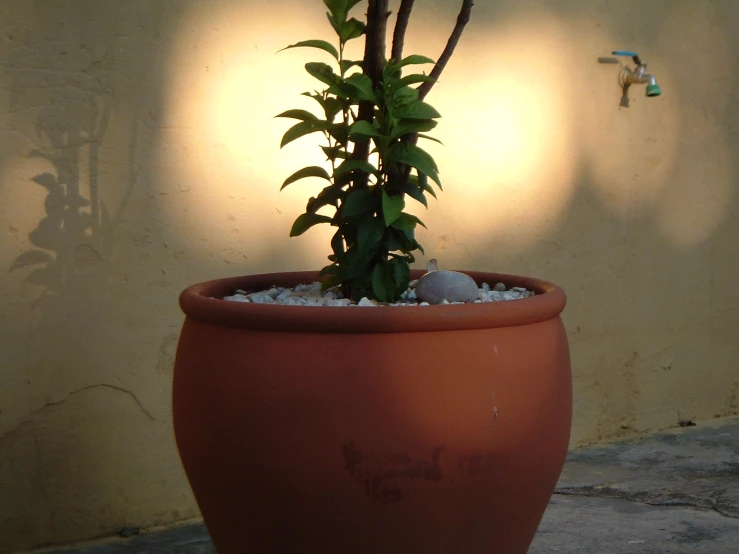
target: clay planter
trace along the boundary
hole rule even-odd
[[[225,279],[194,285],[183,292],[179,300],[186,317],[177,351],[174,379],[174,425],[180,457],[216,548],[220,554],[511,554],[526,553],[558,479],[567,451],[571,419],[571,377],[567,338],[559,315],[566,303],[564,291],[549,283],[515,276],[468,272],[476,281],[526,287],[537,291],[537,297],[495,303],[418,307],[316,307],[243,304],[219,299],[238,288],[255,290],[314,282],[317,273],[285,273]]]

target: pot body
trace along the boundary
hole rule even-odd
[[[567,339],[559,314],[565,303],[563,291],[547,283],[503,275],[470,273],[477,281],[517,283],[539,288],[537,297],[485,305],[374,308],[259,306],[227,302],[217,299],[233,290],[312,282],[315,272],[248,277],[200,284],[185,291],[180,299],[186,316],[177,351],[174,379],[174,425],[179,452],[195,496],[219,554],[321,553],[326,554],[522,554],[527,551],[559,477],[568,447],[571,418],[571,377]],[[283,314],[260,319],[259,314],[271,308]],[[545,312],[536,316],[515,311]]]

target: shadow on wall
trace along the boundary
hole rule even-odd
[[[163,273],[137,269],[131,250],[141,257],[152,256],[139,231],[157,225],[146,172],[159,132],[147,114],[161,110],[163,87],[160,68],[166,49],[161,35],[179,19],[176,9],[154,2],[150,6],[125,1],[60,3],[19,0],[0,5],[0,78],[7,93],[1,122],[4,138],[0,140],[0,220],[10,240],[0,246],[0,260],[7,272],[0,282],[1,339],[3,381],[0,396],[0,552],[12,552],[44,544],[69,542],[115,532],[127,523],[144,526],[180,520],[197,514],[176,455],[169,414],[171,368],[179,319],[174,290],[165,299],[171,310],[149,320],[147,312],[159,309],[142,286],[133,290],[128,281],[154,283]]]
[[[32,150],[30,157],[47,160],[55,171],[40,173],[31,180],[46,189],[44,204],[46,215],[29,235],[30,243],[39,249],[23,251],[13,263],[9,271],[31,266],[37,267],[24,279],[28,283],[42,286],[52,293],[63,294],[66,288],[77,288],[75,281],[93,276],[93,286],[101,281],[99,266],[109,263],[115,250],[115,229],[126,209],[135,181],[130,179],[123,198],[113,218],[99,193],[99,151],[103,143],[110,118],[111,100],[106,97],[105,89],[101,87],[102,69],[88,77],[92,80],[82,84],[89,86],[91,82],[97,90],[77,90],[51,95],[49,99],[50,106],[41,109],[36,122],[37,138],[48,145],[44,150]],[[89,198],[82,195],[80,179],[84,164],[87,171]],[[134,128],[130,149],[131,157],[136,155],[137,142]]]
[[[180,2],[83,1],[69,4],[11,0],[1,4],[0,80],[11,95],[0,141],[0,222],[11,230],[12,248],[0,243],[0,260],[10,272],[0,284],[1,346],[4,368],[0,410],[0,552],[112,533],[122,526],[167,523],[196,514],[174,447],[169,409],[172,360],[181,318],[174,299],[184,285],[217,275],[313,267],[324,262],[328,233],[290,240],[286,234],[315,185],[299,183],[278,194],[279,182],[316,155],[313,145],[277,150],[285,122],[270,121],[314,85],[299,74],[305,53],[275,52],[295,40],[325,36],[326,22],[316,4],[296,0]],[[579,0],[527,3],[477,2],[475,15],[445,75],[428,99],[445,115],[438,130],[446,148],[432,151],[444,171],[445,192],[423,218],[432,230],[418,236],[429,254],[449,266],[536,274],[564,285],[571,300],[565,316],[571,335],[576,405],[574,439],[584,441],[676,423],[676,417],[705,417],[737,410],[730,372],[739,358],[737,335],[739,260],[735,151],[739,150],[738,45],[731,24],[739,15],[731,3],[655,1],[587,4]],[[639,48],[662,83],[664,97],[647,101],[636,88],[631,109],[619,110],[614,66],[597,66],[596,58],[616,48]],[[448,0],[420,0],[406,50],[432,55],[441,51],[456,11]]]

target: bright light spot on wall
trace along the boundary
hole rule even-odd
[[[431,220],[433,230],[438,222],[448,228],[456,217],[472,241],[490,239],[494,235],[509,234],[507,245],[527,246],[544,230],[554,227],[571,197],[579,154],[574,146],[570,117],[571,82],[562,78],[567,62],[567,35],[560,21],[543,12],[527,13],[495,27],[494,32],[466,36],[438,86],[429,94],[429,100],[443,114],[438,135],[447,146],[431,148],[437,157],[447,186],[439,201],[445,204],[450,203],[454,208],[444,214],[442,222]]]
[[[318,86],[302,68],[307,61],[330,61],[318,50],[277,51],[300,38],[313,38],[330,30],[321,10],[293,2],[283,2],[283,7],[271,5],[269,11],[245,2],[214,11],[201,7],[194,7],[190,17],[198,35],[183,33],[172,53],[171,91],[165,144],[160,153],[160,162],[174,167],[188,193],[173,197],[172,214],[186,212],[188,235],[200,237],[203,250],[224,251],[237,243],[246,257],[253,261],[262,261],[274,267],[317,267],[325,262],[328,242],[325,231],[313,229],[299,239],[290,239],[288,233],[292,222],[303,211],[308,197],[321,190],[321,182],[297,182],[279,193],[281,182],[300,167],[320,163],[322,154],[312,137],[301,139],[279,150],[281,136],[294,121],[273,117],[290,108],[314,109],[312,101],[299,95]],[[276,258],[275,250],[292,259]]]

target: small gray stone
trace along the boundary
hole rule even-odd
[[[376,304],[366,297],[363,297],[358,303],[357,305],[363,307],[374,307],[377,305]]]
[[[494,290],[500,292],[506,291],[506,287],[504,283],[497,283],[494,287],[493,291]]]
[[[450,302],[472,302],[478,298],[479,292],[477,285],[473,279],[467,275],[459,272],[444,270],[438,270],[427,273],[419,279],[415,289],[416,295],[419,300],[433,304],[438,304],[443,300]]]

